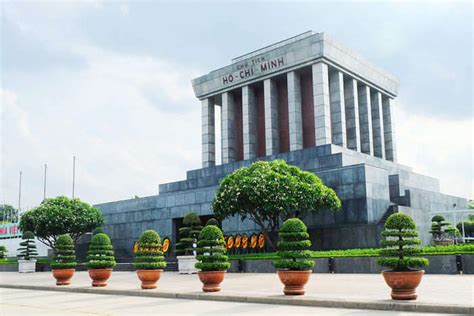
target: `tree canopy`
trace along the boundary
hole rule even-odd
[[[234,216],[240,216],[242,220],[247,218],[253,221],[262,228],[271,248],[275,248],[267,233],[277,229],[280,222],[292,217],[301,217],[308,213],[324,210],[338,210],[341,206],[341,202],[334,191],[323,183],[321,179],[312,173],[304,171],[297,167],[288,165],[284,160],[259,161],[252,164],[248,167],[241,168],[226,176],[220,184],[212,204],[213,210],[217,218],[222,219]]]
[[[32,231],[41,242],[53,248],[57,239],[60,235],[67,234],[76,242],[79,237],[85,233],[89,232],[103,224],[103,220],[101,212],[97,209],[88,204],[77,199],[70,199],[64,196],[60,196],[55,198],[47,199],[41,203],[41,205],[23,214],[21,217],[19,226],[22,231]]]

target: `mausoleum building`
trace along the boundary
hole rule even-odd
[[[381,228],[386,217],[396,211],[406,212],[416,219],[425,245],[429,242],[430,211],[448,210],[465,205],[467,200],[440,193],[438,180],[415,172],[411,168],[397,163],[396,136],[392,114],[399,87],[397,78],[329,38],[323,33],[314,33],[310,31],[232,59],[231,64],[192,80],[193,89],[201,104],[202,114],[202,168],[188,171],[186,180],[160,185],[160,195],[95,205],[103,211],[105,222],[104,230],[109,233],[120,256],[125,258],[132,255],[133,244],[145,229],[155,229],[163,236],[170,236],[173,244],[177,236],[177,229],[185,213],[193,211],[206,218],[212,217],[211,203],[220,180],[232,171],[258,160],[285,159],[288,163],[314,173],[335,190],[343,203],[340,212],[323,212],[307,216],[305,221],[309,228],[315,249],[340,249],[358,247],[377,247]],[[259,228],[251,221],[232,218],[221,223],[225,234],[258,232]],[[220,107],[221,138],[216,140],[216,107]],[[216,153],[216,142],[221,144],[221,153]],[[221,155],[221,164],[217,165],[216,154]]]

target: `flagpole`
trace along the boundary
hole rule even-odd
[[[43,202],[46,198],[46,192],[47,176],[47,164],[45,164],[44,167],[44,187]]]
[[[74,155],[73,158],[73,173],[72,190],[72,197],[74,200],[75,192],[75,162],[76,160]]]
[[[21,197],[22,181],[22,171],[20,171],[19,176],[19,190],[18,207],[18,211],[20,214],[21,208]]]

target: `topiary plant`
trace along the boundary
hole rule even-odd
[[[54,251],[54,256],[53,261],[50,266],[54,269],[70,269],[75,268],[77,264],[75,260],[76,258],[75,254],[74,243],[72,239],[68,234],[66,234],[59,236],[55,244]]]
[[[183,226],[179,230],[179,237],[180,235],[179,241],[175,246],[175,251],[176,255],[193,255],[194,247],[193,245],[196,241],[199,235],[202,228],[201,221],[199,217],[196,213],[192,212],[185,215],[183,221]]]
[[[447,222],[446,222],[444,217],[440,215],[436,215],[431,218],[432,224],[430,232],[432,234],[434,242],[435,241],[440,241],[444,240],[446,235],[444,229],[445,226],[451,225]]]
[[[7,257],[8,251],[4,245],[0,245],[0,259],[5,259]]]
[[[111,241],[108,235],[104,233],[98,233],[92,237],[87,257],[88,262],[86,264],[87,267],[93,269],[102,269],[111,268],[116,265],[113,248]]]
[[[20,243],[20,247],[18,250],[19,254],[17,256],[22,259],[27,260],[34,259],[38,254],[36,250],[36,245],[34,240],[35,238],[34,234],[30,231],[26,231],[23,235],[22,238],[24,241]]]
[[[382,233],[382,238],[381,245],[385,248],[380,251],[381,258],[377,258],[377,263],[382,266],[390,267],[394,271],[409,271],[412,269],[420,268],[429,264],[428,259],[419,257],[422,253],[422,248],[418,245],[422,242],[418,238],[418,234],[414,220],[409,215],[402,213],[394,213],[387,218]]]
[[[196,263],[195,267],[203,271],[226,271],[230,266],[226,252],[225,243],[221,229],[215,225],[208,225],[203,228],[199,235],[197,252],[198,254],[196,258],[201,262]]]
[[[220,227],[219,221],[218,220],[214,218],[210,218],[206,223],[205,227],[206,226],[213,225]]]
[[[161,250],[161,239],[159,235],[156,231],[152,230],[146,230],[141,236],[138,242],[138,250],[136,255],[136,259],[134,265],[137,269],[144,270],[155,270],[162,269],[166,267],[166,262],[164,259],[163,253]]]
[[[93,236],[98,234],[100,233],[104,233],[103,229],[100,227],[95,228],[92,232],[92,234]]]
[[[297,271],[313,269],[314,261],[306,259],[311,258],[311,252],[308,250],[311,245],[311,241],[309,240],[309,236],[306,225],[298,218],[290,218],[283,223],[279,232],[278,253],[280,259],[273,262],[274,267],[278,269],[299,270]]]

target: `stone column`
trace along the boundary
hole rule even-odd
[[[225,91],[222,95],[221,125],[222,153],[222,164],[233,162],[235,161],[235,120],[234,99],[232,94]]]
[[[394,123],[392,119],[392,105],[390,97],[383,95],[382,98],[383,122],[384,137],[385,147],[385,159],[396,162],[397,160],[396,148],[395,133]]]
[[[301,91],[300,80],[299,75],[292,71],[287,74],[288,101],[289,127],[290,147],[290,151],[298,150],[303,148],[302,121],[301,96]]]
[[[360,142],[359,107],[358,96],[357,81],[352,78],[348,78],[344,83],[344,89],[345,109],[346,119],[347,141],[347,148],[360,152]]]
[[[332,139],[332,143],[343,147],[347,147],[346,128],[345,106],[344,93],[344,86],[343,73],[339,71],[335,70],[330,72],[329,77],[330,105],[330,111]]]
[[[382,94],[378,91],[372,91],[371,96],[371,105],[372,123],[372,127],[374,152],[374,156],[379,157],[385,159],[384,138],[384,133],[382,117]]]
[[[266,155],[274,155],[279,153],[279,141],[278,118],[278,96],[277,92],[276,83],[271,79],[265,79],[264,82],[264,89],[265,119],[265,125],[266,147]]]
[[[360,132],[361,144],[361,152],[371,155],[373,155],[372,127],[372,121],[370,103],[371,105],[370,88],[362,83],[358,88],[359,117]]]
[[[316,146],[330,144],[332,140],[331,131],[330,106],[329,87],[328,66],[321,62],[312,65],[313,87],[315,126],[315,136],[316,140],[315,142]]]
[[[208,98],[201,101],[202,109],[202,166],[205,167],[215,166],[215,115],[214,102],[212,98]]]
[[[257,156],[257,124],[256,105],[254,92],[252,90],[249,86],[243,86],[242,89],[242,104],[243,126],[243,138],[244,160],[256,158]]]

